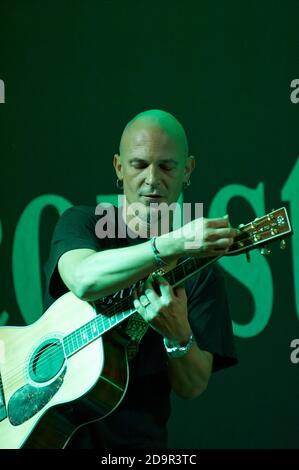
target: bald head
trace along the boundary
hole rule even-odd
[[[151,202],[165,202],[169,205],[177,200],[181,192],[183,184],[189,180],[195,164],[193,156],[188,156],[188,147],[186,135],[182,126],[173,115],[167,112],[159,110],[148,110],[137,115],[128,123],[123,132],[120,143],[120,153],[114,155],[113,160],[117,178],[123,182],[123,190],[128,204],[140,201],[148,210]]]
[[[153,109],[138,114],[127,124],[122,134],[120,142],[120,156],[124,156],[129,152],[132,145],[142,145],[142,142],[150,136],[152,138],[156,136],[162,148],[167,145],[173,147],[173,149],[182,159],[186,159],[188,155],[188,145],[186,135],[183,127],[175,117],[169,113],[161,110]]]

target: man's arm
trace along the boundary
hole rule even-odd
[[[185,356],[177,358],[169,358],[168,366],[170,381],[173,389],[181,398],[188,399],[195,398],[205,391],[207,387],[212,370],[213,358],[213,354],[207,351],[200,350],[196,343],[194,342],[192,347],[188,353]]]
[[[58,263],[58,271],[65,285],[70,290],[82,300],[94,300],[111,294],[117,290],[127,287],[141,279],[156,269],[156,265],[150,241],[129,247],[119,248],[97,252],[91,249],[76,249],[68,251],[61,256]],[[165,237],[159,245],[162,258],[168,263],[176,259],[180,256],[180,252],[176,243],[170,243]]]
[[[157,268],[150,241],[123,248],[110,249],[98,252],[91,249],[76,249],[68,251],[61,256],[58,263],[58,271],[65,285],[76,295],[83,300],[95,300],[110,294],[118,290],[129,286],[146,276]],[[229,227],[228,218],[212,219],[199,218],[174,231],[160,236],[156,238],[156,245],[161,257],[166,263],[170,263],[185,255],[198,256],[214,256],[224,254],[232,243],[237,232]],[[188,249],[186,247],[191,241],[192,247]]]
[[[162,276],[157,276],[155,281],[148,279],[144,286],[133,292],[134,302],[134,306],[141,316],[159,333],[168,341],[179,343],[183,346],[187,343],[192,333],[188,317],[187,304],[187,295],[184,287],[179,286],[173,289],[167,281]],[[181,397],[187,399],[195,398],[203,392],[207,387],[212,370],[213,358],[213,354],[207,351],[201,350],[194,340],[190,350],[182,357],[173,358],[169,357],[168,364],[169,377],[173,390]],[[157,283],[160,291],[157,294]]]

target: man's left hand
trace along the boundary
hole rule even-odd
[[[143,288],[133,292],[134,306],[140,315],[159,333],[170,341],[176,341],[182,344],[187,343],[192,333],[188,319],[187,302],[187,295],[184,287],[178,286],[174,288],[161,276],[155,276],[154,282],[149,278],[145,283]]]

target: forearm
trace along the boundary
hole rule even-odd
[[[119,289],[127,287],[136,282],[155,270],[156,266],[152,248],[149,241],[130,247],[111,249],[95,253],[82,260],[77,267],[76,274],[76,280],[77,292],[82,300],[93,300],[110,294]],[[170,262],[179,257],[179,253],[176,253],[176,246],[169,243],[164,237],[163,241],[159,240],[159,248],[161,255],[166,262]]]
[[[169,358],[168,368],[169,372],[170,381],[173,389],[181,398],[190,399],[194,398],[200,395],[207,387],[212,367],[212,355],[205,351],[200,350],[194,341],[191,349],[185,356],[178,358]]]

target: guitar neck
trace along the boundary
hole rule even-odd
[[[287,212],[285,207],[281,207],[245,225],[241,225],[232,245],[226,255],[238,255],[241,253],[246,253],[251,250],[258,247],[263,247],[267,244],[277,239],[281,239],[292,234],[292,229]],[[116,302],[102,314],[100,313],[92,320],[64,338],[65,355],[68,357],[92,342],[136,312],[134,307],[132,295],[131,294],[121,300]],[[173,288],[180,284],[209,265],[213,263],[224,255],[203,258],[195,257],[189,257],[177,264],[174,268],[162,274]]]
[[[63,338],[63,341],[66,358],[71,356],[122,322],[136,312],[133,302],[132,294],[123,299],[114,303],[110,308],[105,311],[105,314],[98,314],[95,318]],[[175,287],[183,282],[220,258],[220,256],[215,257],[203,258],[187,258],[179,263],[171,270],[162,274],[172,287]]]

